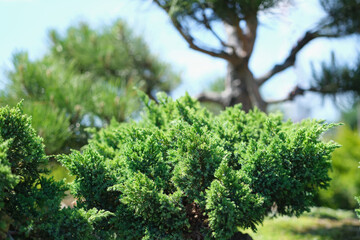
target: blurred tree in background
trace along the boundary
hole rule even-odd
[[[350,109],[346,109],[346,110],[342,112],[342,121],[347,125],[353,130],[357,130],[360,135],[360,101],[355,99],[354,103],[352,104]]]
[[[346,126],[338,128],[334,135],[330,137],[343,146],[335,150],[332,156],[332,161],[333,169],[329,174],[332,179],[330,186],[327,190],[321,190],[317,199],[317,204],[323,206],[334,208],[351,209],[356,208],[358,204],[354,196],[360,196],[360,176],[358,167],[360,160],[360,146],[359,123],[359,115],[360,111],[359,107],[359,103],[354,101],[353,107],[347,111],[343,111],[342,116],[342,120]]]
[[[320,38],[340,38],[360,33],[360,19],[357,15],[360,11],[360,0],[319,0],[326,14],[324,18],[320,20],[316,26],[305,32],[289,51],[286,59],[272,68],[262,76],[255,78],[249,67],[249,60],[252,56],[257,37],[257,30],[260,23],[258,18],[259,14],[268,12],[278,7],[282,3],[289,3],[289,0],[258,0],[254,1],[244,0],[187,0],[183,1],[171,0],[154,0],[153,2],[168,14],[175,28],[188,44],[190,48],[208,55],[225,60],[228,65],[224,91],[219,92],[213,91],[206,91],[196,97],[201,101],[212,102],[224,107],[233,105],[240,102],[246,111],[256,106],[265,112],[268,104],[292,100],[298,95],[302,95],[308,91],[328,95],[334,95],[346,93],[351,93],[356,95],[360,94],[360,60],[353,66],[349,67],[337,63],[334,58],[330,64],[323,64],[321,71],[314,74],[313,85],[306,89],[300,86],[296,86],[285,99],[273,101],[265,101],[259,90],[262,85],[271,80],[273,76],[293,66],[299,53],[314,40]],[[214,45],[210,39],[199,39],[197,33],[201,29],[207,31],[219,43]],[[225,35],[220,31],[216,24],[222,24]]]
[[[150,51],[143,39],[134,35],[124,22],[116,21],[112,26],[108,26],[100,30],[93,29],[84,23],[69,28],[64,36],[55,31],[49,33],[51,43],[49,51],[43,58],[34,61],[30,60],[27,53],[20,53],[13,55],[13,68],[8,74],[8,83],[5,89],[0,92],[0,105],[15,105],[19,100],[24,99],[24,112],[32,117],[32,124],[37,131],[44,139],[47,155],[62,152],[68,152],[70,148],[78,149],[86,143],[89,136],[84,128],[91,127],[101,127],[108,124],[113,117],[120,122],[124,121],[134,116],[140,107],[133,87],[135,86],[148,94],[151,99],[158,90],[167,92],[176,87],[180,80],[179,76],[172,71],[169,65],[161,61],[154,55]]]
[[[318,197],[317,204],[323,206],[334,208],[349,209],[353,209],[357,208],[357,203],[354,197],[360,195],[360,176],[358,167],[360,159],[360,137],[358,133],[346,126],[337,129],[335,137],[332,137],[336,142],[342,145],[342,148],[336,149],[332,155],[332,164],[333,168],[329,174],[332,180],[328,189],[326,190],[321,190]]]

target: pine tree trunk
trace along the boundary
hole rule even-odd
[[[225,88],[226,98],[227,99],[225,104],[228,106],[232,106],[236,104],[241,103],[243,107],[243,110],[247,112],[255,106],[261,110],[266,112],[266,103],[262,98],[259,92],[259,87],[256,83],[252,74],[248,67],[248,63],[244,62],[240,64],[234,64],[230,62],[228,64]]]
[[[247,112],[255,106],[261,110],[266,112],[266,103],[262,98],[259,91],[259,85],[256,83],[253,75],[249,68],[249,60],[253,50],[254,43],[256,36],[257,20],[256,17],[253,19],[249,19],[248,24],[248,32],[245,36],[243,32],[239,33],[240,30],[234,25],[224,24],[227,35],[229,45],[234,47],[228,50],[236,56],[232,60],[228,62],[225,90],[226,99],[225,104],[227,106],[232,106],[240,102],[243,106],[243,110]]]

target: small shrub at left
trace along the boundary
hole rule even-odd
[[[56,181],[52,178],[48,177],[46,167],[48,160],[44,152],[44,148],[42,140],[31,126],[31,118],[23,114],[21,107],[21,102],[14,108],[7,107],[0,108],[0,225],[0,239],[94,239],[92,226],[95,221],[107,216],[107,212],[100,212],[96,210],[85,211],[80,209],[60,208],[61,201],[65,194],[67,187],[63,181]]]

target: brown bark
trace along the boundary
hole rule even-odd
[[[202,17],[196,16],[192,16],[197,24],[202,25],[219,41],[220,47],[216,49],[198,43],[195,37],[191,34],[190,27],[186,22],[175,16],[171,16],[171,20],[175,28],[188,44],[190,48],[213,57],[224,59],[228,64],[226,83],[226,88],[222,93],[210,92],[205,92],[198,95],[197,100],[204,102],[211,102],[219,104],[224,107],[231,106],[238,103],[242,103],[244,111],[248,111],[255,106],[265,112],[268,104],[292,100],[300,92],[290,93],[288,98],[281,100],[265,102],[259,92],[259,87],[275,75],[294,65],[298,53],[311,41],[319,37],[334,38],[342,36],[342,34],[335,33],[331,34],[322,33],[322,30],[326,30],[328,26],[323,24],[318,25],[317,27],[306,32],[304,36],[300,39],[291,50],[287,58],[281,63],[276,65],[264,75],[254,80],[253,73],[249,70],[248,63],[252,55],[257,34],[258,22],[257,13],[255,12],[239,16],[229,8],[228,11],[228,17],[222,19],[227,37],[227,41],[224,41],[221,36],[215,30],[211,24],[213,20],[208,18],[205,11],[212,6],[204,4],[199,7],[202,7]],[[168,1],[153,0],[158,6],[168,13],[172,10]],[[239,24],[244,22],[245,25]]]
[[[305,90],[298,88],[290,93],[285,99],[265,102],[258,90],[262,85],[276,74],[294,65],[297,55],[308,43],[317,38],[322,37],[337,37],[337,35],[324,35],[315,30],[306,32],[304,36],[296,43],[289,53],[289,55],[282,64],[277,64],[267,73],[259,78],[255,79],[249,68],[248,63],[253,51],[254,45],[256,39],[258,23],[256,16],[249,16],[245,19],[246,23],[246,27],[240,27],[239,23],[235,22],[231,24],[224,22],[225,29],[228,39],[226,45],[231,47],[227,47],[227,59],[228,65],[225,86],[225,90],[221,93],[215,93],[207,92],[197,95],[198,101],[206,101],[221,104],[224,108],[228,106],[232,106],[239,103],[243,104],[243,109],[247,112],[253,108],[256,107],[265,112],[268,104],[276,103],[293,100],[298,95],[302,95],[306,91],[310,91],[325,92],[322,90],[317,90],[311,89]]]
[[[262,98],[259,92],[259,87],[255,81],[252,73],[248,67],[248,63],[247,61],[239,65],[234,65],[230,63],[228,65],[226,81],[226,87],[225,91],[230,93],[228,97],[226,106],[232,106],[239,103],[243,104],[243,109],[247,112],[256,106],[262,111],[266,111],[266,102]]]
[[[247,85],[246,77],[247,77],[246,71],[244,66],[240,65],[237,66],[230,63],[229,63],[227,67],[227,73],[226,78],[225,91],[229,93],[226,100],[226,106],[232,106],[239,103],[243,104],[243,108],[246,112],[247,111],[253,107],[253,104],[251,100]]]
[[[221,93],[206,92],[198,95],[197,98],[199,101],[206,102],[210,102],[217,103],[223,106],[224,108],[230,106],[240,103],[242,104],[243,110],[247,112],[255,107],[255,106],[261,110],[266,112],[267,103],[263,99],[260,94],[259,90],[259,86],[256,82],[251,71],[249,70],[248,66],[248,62],[244,62],[240,64],[234,64],[231,62],[228,63],[227,72],[225,86],[225,90]]]
[[[190,232],[184,236],[186,239],[197,240],[204,240],[204,235],[200,231],[204,228],[208,228],[207,220],[199,206],[195,202],[189,203],[185,200],[186,206],[186,212],[190,225]]]
[[[184,199],[183,205],[184,204],[185,205],[187,218],[188,218],[190,226],[190,230],[189,233],[184,234],[184,239],[199,240],[204,240],[205,238],[204,234],[202,232],[203,229],[207,229],[209,228],[207,216],[203,212],[199,205],[197,203],[193,202],[189,203],[187,199]],[[231,238],[230,240],[254,240],[248,234],[244,234],[240,232],[236,232]]]
[[[246,112],[256,106],[262,111],[266,111],[266,103],[262,98],[259,91],[259,86],[256,82],[252,73],[249,68],[249,59],[252,53],[256,35],[257,21],[256,17],[251,17],[247,22],[247,27],[245,32],[239,30],[239,26],[226,24],[225,27],[228,38],[228,42],[236,51],[228,54],[237,57],[228,62],[227,73],[225,85],[225,90],[223,93],[223,102],[224,106],[232,106],[236,104],[241,103]],[[231,48],[230,51],[234,51]]]
[[[254,44],[256,37],[256,33],[258,22],[256,16],[251,16],[245,20],[247,24],[246,29],[242,29],[237,22],[232,24],[224,23],[225,29],[227,36],[227,45],[232,47],[227,48],[228,62],[226,79],[225,84],[225,90],[221,93],[203,93],[197,96],[198,101],[203,101],[214,102],[220,104],[224,107],[232,106],[236,104],[241,103],[245,111],[247,112],[256,106],[258,108],[263,111],[266,111],[267,104],[266,103],[261,96],[259,90],[259,86],[249,68],[249,59],[253,51]]]

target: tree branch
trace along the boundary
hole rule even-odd
[[[236,33],[238,37],[242,42],[246,42],[246,38],[242,28],[240,27],[239,22],[236,26]]]
[[[253,15],[251,16],[250,16],[245,19],[246,23],[246,36],[247,41],[244,42],[245,46],[245,49],[247,53],[247,56],[250,57],[253,51],[254,46],[257,34],[258,22],[257,15]]]
[[[278,73],[284,70],[293,65],[294,65],[296,58],[297,53],[307,44],[318,36],[315,32],[308,31],[305,34],[297,43],[292,49],[289,55],[282,64],[278,64],[276,65],[268,72],[261,77],[256,79],[257,82],[260,86],[273,76]]]
[[[201,102],[210,102],[219,104],[224,107],[225,107],[224,101],[223,97],[221,93],[209,92],[206,92],[202,93],[198,94],[200,95],[195,96],[196,99]]]
[[[231,60],[231,54],[230,56],[227,52],[220,50],[212,49],[208,49],[201,47],[200,46],[196,44],[194,39],[183,27],[178,20],[173,17],[171,15],[170,18],[173,24],[176,29],[188,44],[191,49],[204,53],[213,57],[221,58],[226,60],[229,61]],[[168,13],[169,10],[165,5],[161,4],[159,0],[153,0],[158,6]],[[215,37],[218,35],[214,32],[215,33]],[[221,41],[222,41],[220,37],[219,39]]]
[[[209,55],[215,57],[224,59],[228,61],[231,59],[231,56],[227,53],[225,51],[212,49],[206,49],[199,46],[195,43],[194,39],[190,34],[186,33],[184,29],[179,22],[174,19],[172,19],[173,24],[177,30],[180,34],[185,40],[189,45],[190,48]]]
[[[278,64],[276,65],[268,72],[261,77],[257,78],[256,81],[259,85],[260,86],[273,76],[278,73],[288,68],[289,67],[294,65],[298,52],[304,48],[309,42],[316,38],[322,37],[331,38],[340,37],[340,35],[338,34],[324,34],[319,31],[321,30],[317,31],[307,31],[304,36],[300,39],[299,39],[297,43],[292,49],[289,55],[282,64]]]
[[[306,90],[303,89],[297,86],[296,86],[293,91],[290,92],[287,97],[283,98],[285,99],[271,100],[267,101],[268,104],[275,104],[282,103],[288,101],[292,101],[295,97],[299,95],[303,95],[304,94]]]
[[[234,46],[232,46],[224,42],[222,38],[217,34],[211,26],[209,21],[204,11],[203,9],[203,11],[202,18],[203,16],[203,21],[201,21],[205,26],[218,40],[224,48],[225,47],[232,48],[235,53],[235,51]]]
[[[304,89],[298,86],[296,86],[288,95],[286,98],[277,100],[271,100],[266,102],[269,104],[274,104],[281,103],[294,100],[296,96],[303,95],[307,92],[314,92],[324,94],[333,94],[334,92],[335,91],[325,89],[321,89],[313,87],[306,89]]]
[[[153,0],[153,2],[154,2],[160,7],[166,11],[167,11],[167,8],[166,10],[165,5],[162,5],[159,0]]]

